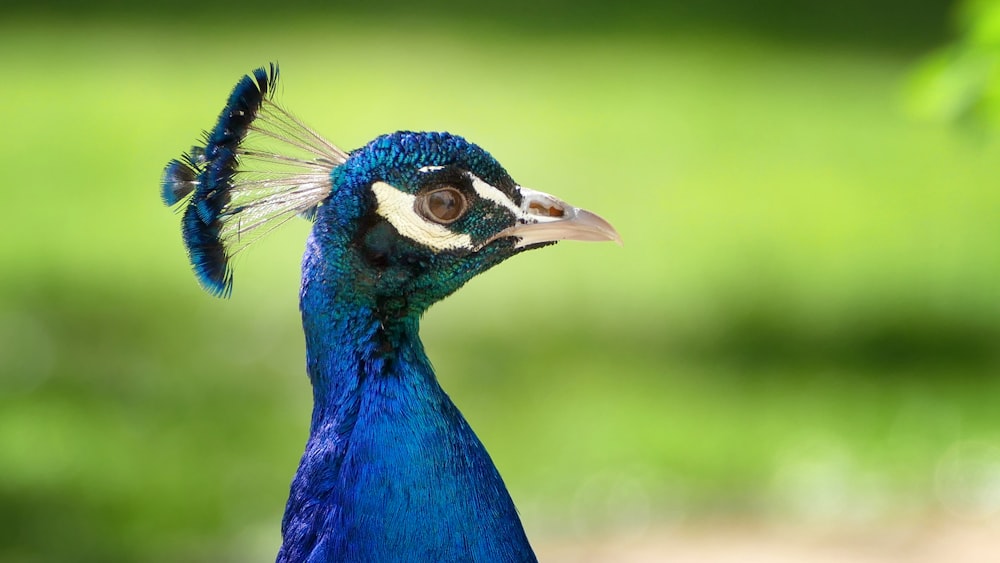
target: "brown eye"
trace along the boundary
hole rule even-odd
[[[433,221],[443,224],[447,224],[456,220],[465,212],[467,205],[464,194],[452,187],[445,187],[427,193],[420,199],[420,211],[423,216]]]

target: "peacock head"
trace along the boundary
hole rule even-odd
[[[397,313],[421,312],[434,302],[450,294],[475,275],[517,253],[566,239],[589,240],[620,240],[612,226],[596,215],[572,206],[552,196],[520,186],[488,152],[460,137],[446,133],[399,132],[381,136],[351,154],[347,161],[332,172],[332,193],[317,210],[315,237],[329,259],[349,261],[355,287],[377,300],[380,310],[399,309]]]
[[[613,226],[596,215],[568,204],[555,197],[520,186],[488,152],[458,136],[445,133],[398,132],[381,136],[349,154],[335,147],[272,101],[278,72],[273,64],[268,72],[261,68],[238,83],[214,130],[206,134],[205,143],[166,166],[162,191],[167,204],[184,203],[183,234],[194,268],[204,286],[215,294],[228,295],[232,286],[231,257],[262,234],[297,214],[312,218],[315,222],[306,255],[306,275],[328,280],[388,315],[417,315],[476,275],[517,253],[563,240],[622,241]]]

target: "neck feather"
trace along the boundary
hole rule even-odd
[[[436,380],[418,336],[418,317],[386,320],[372,304],[338,288],[336,276],[330,275],[330,256],[313,259],[306,253],[301,307],[315,401],[309,440],[293,483],[282,528],[284,542],[277,561],[414,560],[535,561],[508,492],[486,450]]]

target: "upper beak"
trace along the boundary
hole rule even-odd
[[[564,240],[597,241],[613,241],[621,246],[623,242],[621,237],[612,225],[598,215],[583,209],[572,206],[551,195],[526,188],[519,187],[522,197],[521,212],[517,224],[498,233],[494,238],[513,236],[520,238],[514,248],[521,248],[534,244]]]

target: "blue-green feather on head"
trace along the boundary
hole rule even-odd
[[[278,562],[377,561],[532,561],[536,560],[506,487],[483,445],[438,383],[417,334],[420,314],[476,275],[517,253],[567,239],[622,242],[614,228],[600,217],[547,194],[520,186],[488,152],[458,136],[447,133],[401,131],[384,135],[349,153],[341,150],[274,102],[279,68],[274,64],[243,77],[233,90],[214,128],[190,152],[168,163],[162,177],[162,200],[180,210],[183,240],[198,281],[213,295],[229,296],[233,283],[231,257],[295,215],[314,221],[304,255],[300,303],[314,403],[309,436],[292,484],[283,522]]]

